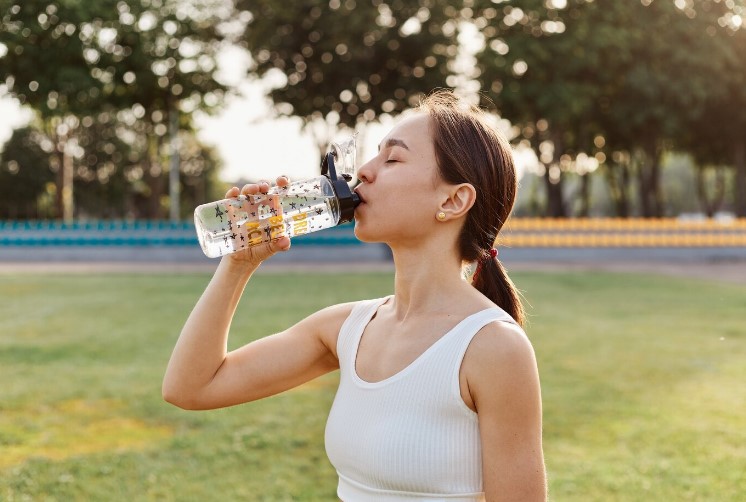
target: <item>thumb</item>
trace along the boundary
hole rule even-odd
[[[289,250],[291,246],[291,242],[290,238],[286,236],[283,236],[278,239],[269,243],[269,248],[272,253],[283,252]]]

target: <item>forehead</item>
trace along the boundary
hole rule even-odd
[[[385,146],[389,139],[394,139],[403,141],[411,151],[415,151],[420,153],[432,149],[432,139],[430,129],[430,118],[428,114],[420,112],[410,116],[404,119],[392,129],[382,141],[380,146]]]

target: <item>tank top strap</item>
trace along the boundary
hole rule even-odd
[[[453,356],[452,362],[451,389],[454,397],[463,404],[460,388],[460,371],[465,354],[472,340],[481,329],[488,324],[495,321],[512,323],[517,326],[516,321],[502,309],[498,307],[494,307],[473,314],[466,318],[459,328],[459,334],[451,339],[448,349]]]
[[[501,321],[516,324],[512,317],[503,310],[497,307],[493,307],[472,314],[467,317],[455,328],[457,332],[448,342],[449,346],[448,350],[455,354],[459,354],[459,358],[462,357],[475,335],[486,325],[494,321]]]
[[[348,317],[341,326],[337,341],[337,353],[341,372],[346,372],[350,364],[354,364],[358,342],[365,328],[380,306],[388,300],[390,296],[380,298],[360,301],[353,306],[353,308]]]

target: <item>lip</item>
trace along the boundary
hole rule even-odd
[[[362,194],[360,190],[354,190],[355,192],[358,196],[360,200],[360,204],[362,204],[366,203],[366,197]]]

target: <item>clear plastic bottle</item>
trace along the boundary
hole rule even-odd
[[[295,182],[283,187],[274,186],[267,193],[226,199],[201,205],[195,209],[194,218],[199,243],[206,256],[213,258],[236,252],[286,236],[292,237],[318,231],[351,220],[359,200],[347,184],[354,172],[355,152],[354,137],[346,142],[332,145],[332,151],[327,154],[322,165],[322,176]],[[338,178],[335,158],[339,164],[342,178]]]

